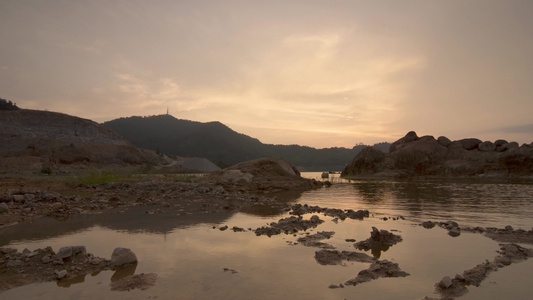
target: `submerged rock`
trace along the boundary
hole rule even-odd
[[[345,285],[355,285],[366,282],[383,277],[405,277],[410,275],[410,274],[400,269],[398,263],[394,263],[387,260],[378,260],[373,262],[369,268],[361,271],[358,274],[354,279],[349,280],[345,282]]]
[[[290,234],[316,227],[325,221],[320,219],[317,215],[313,215],[309,220],[304,220],[302,216],[293,216],[281,219],[277,222],[270,223],[270,226],[264,226],[260,228],[255,229],[254,231],[257,236],[264,235],[270,236],[275,235],[282,234],[280,233]]]
[[[331,238],[335,233],[336,232],[330,231],[322,231],[320,232],[315,233],[317,234],[308,235],[304,237],[300,237],[297,241],[303,245],[309,247],[317,247],[327,249],[334,249],[335,247],[331,245],[326,243],[320,242],[322,240]]]
[[[346,251],[330,250],[324,249],[315,252],[315,259],[319,264],[324,265],[337,265],[342,263],[342,261],[350,261],[370,263],[376,260],[375,258],[364,253],[351,251]]]
[[[386,230],[378,230],[376,227],[372,227],[371,237],[366,240],[355,243],[354,247],[366,251],[371,250],[372,254],[377,258],[379,258],[381,254],[381,251],[387,251],[389,248],[391,246],[402,241],[401,236],[392,233]]]

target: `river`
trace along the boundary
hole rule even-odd
[[[456,221],[461,226],[504,227],[508,225],[529,230],[533,227],[533,185],[529,182],[515,182],[488,180],[368,180],[348,181],[340,179],[338,174],[329,174],[333,186],[290,196],[279,200],[325,207],[370,211],[371,216],[362,220],[347,220],[335,222],[331,217],[319,215],[325,222],[309,232],[334,231],[334,237],[324,241],[340,250],[354,251],[353,243],[345,239],[365,240],[369,237],[372,226],[402,235],[403,241],[381,253],[380,258],[394,261],[411,276],[400,278],[383,278],[353,286],[335,289],[328,288],[332,284],[339,284],[355,277],[359,271],[368,268],[368,263],[347,262],[343,265],[327,266],[318,264],[314,258],[315,248],[302,246],[296,242],[304,233],[294,235],[256,236],[253,231],[239,232],[218,230],[223,225],[254,229],[288,216],[287,212],[260,207],[253,211],[179,216],[173,212],[150,215],[145,212],[153,207],[133,207],[121,213],[111,212],[99,214],[73,216],[66,220],[40,219],[31,224],[21,224],[1,229],[0,246],[31,250],[51,246],[57,251],[61,246],[84,245],[93,255],[109,258],[115,246],[133,249],[139,260],[135,273],[157,273],[159,278],[155,286],[146,290],[134,290],[127,292],[110,291],[109,283],[117,277],[112,271],[91,274],[69,281],[34,284],[10,290],[0,294],[1,299],[287,299],[419,299],[425,296],[438,297],[434,292],[434,284],[446,275],[452,277],[483,262],[494,258],[499,244],[479,234],[462,232],[459,237],[452,237],[442,228],[426,229],[418,225],[423,221]],[[533,280],[530,276],[533,264],[531,259],[493,272],[479,287],[469,287],[470,292],[459,299],[528,299],[533,293]],[[302,173],[304,177],[320,179],[320,173]],[[237,273],[225,272],[224,268],[234,269]]]

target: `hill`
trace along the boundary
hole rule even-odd
[[[87,166],[94,164],[110,165],[114,164],[119,165],[142,164],[147,163],[158,164],[166,162],[152,151],[137,148],[128,141],[113,131],[92,121],[60,113],[34,110],[18,109],[16,110],[0,110],[0,170],[29,169],[37,170],[44,169],[77,169],[83,165]]]
[[[245,161],[265,157],[280,157],[305,170],[314,171],[332,170],[330,171],[342,170],[346,164],[350,162],[353,157],[363,149],[365,145],[359,145],[351,149],[345,148],[332,148],[318,149],[310,147],[295,145],[281,145],[263,144],[257,139],[234,131],[220,122],[212,122],[204,123],[179,119],[169,115],[160,115],[156,116],[142,117],[136,116],[117,119],[103,123],[103,125],[115,131],[136,146],[172,155],[191,157],[204,157],[224,167]]]

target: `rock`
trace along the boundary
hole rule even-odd
[[[403,144],[412,142],[417,140],[418,138],[416,132],[412,131],[410,131],[402,138],[392,144],[391,145],[389,149],[389,153],[392,153],[398,150],[402,147]]]
[[[386,230],[379,230],[375,227],[372,227],[371,237],[368,239],[354,244],[354,247],[366,251],[371,250],[372,254],[377,258],[379,258],[381,254],[381,251],[388,251],[389,247],[397,243],[402,241],[401,236],[391,233]]]
[[[430,229],[436,226],[436,223],[431,221],[426,221],[421,224],[424,228],[429,229]]]
[[[64,260],[70,258],[72,255],[73,254],[72,247],[68,246],[70,247],[64,247],[60,248],[56,255],[57,260],[58,259],[62,259]]]
[[[21,265],[23,263],[19,260],[15,259],[11,259],[6,263],[6,267],[10,268],[11,267],[16,267]]]
[[[0,203],[0,214],[10,213],[9,212],[9,207],[5,204],[7,203]]]
[[[494,151],[496,150],[496,146],[491,142],[490,141],[486,141],[484,142],[483,142],[478,145],[478,149],[481,151],[487,152]]]
[[[213,172],[206,176],[203,176],[200,180],[206,183],[221,186],[228,192],[241,191],[269,192],[299,189],[305,190],[319,187],[325,184],[315,180],[302,178],[299,172],[295,166],[288,162],[279,158],[261,158],[259,159],[243,162],[225,169]]]
[[[320,224],[324,222],[318,216],[314,215],[309,220],[305,220],[300,216],[293,216],[286,218],[281,219],[277,222],[270,223],[270,226],[264,226],[260,228],[255,229],[254,231],[257,236],[264,235],[270,236],[279,234],[283,233],[288,234],[292,234],[302,230],[307,230],[307,229],[316,227]]]
[[[123,248],[119,247],[115,248],[112,254],[110,263],[111,267],[116,268],[124,266],[129,264],[133,264],[138,262],[137,258],[133,251],[127,248]]]
[[[452,279],[448,276],[444,276],[438,284],[441,288],[446,288],[446,289],[452,286]]]
[[[43,264],[47,264],[51,262],[51,260],[50,256],[46,256],[48,255],[44,256],[43,256],[41,260]]]
[[[246,229],[239,227],[235,226],[231,229],[235,232],[244,232],[245,230]]]
[[[477,149],[479,144],[483,142],[482,141],[476,138],[468,138],[460,140],[460,141],[464,149],[468,150],[472,150]]]
[[[54,272],[58,280],[62,279],[67,276],[67,271],[65,270],[57,271],[57,270]]]
[[[519,148],[519,144],[516,142],[511,142],[502,145],[496,148],[497,151],[499,152],[503,152],[507,151],[511,149],[514,149]]]
[[[455,227],[453,228],[448,231],[448,235],[453,236],[451,237],[456,237],[460,236],[461,232],[459,228],[457,227]]]
[[[373,262],[369,268],[361,271],[358,273],[357,277],[344,283],[347,285],[355,285],[366,282],[383,277],[405,277],[411,275],[406,272],[400,269],[397,263],[394,263],[387,260],[378,260]]]
[[[341,264],[344,260],[348,261],[363,262],[369,263],[375,261],[375,258],[364,253],[357,252],[351,251],[342,251],[334,250],[325,249],[321,250],[315,251],[315,259],[319,264],[324,265],[336,265]]]
[[[501,139],[499,139],[494,142],[495,147],[499,147],[503,145],[508,143],[508,141]]]
[[[313,234],[298,238],[298,242],[305,246],[310,247],[317,247],[327,249],[334,249],[335,247],[326,243],[320,242],[318,241],[331,238],[335,233],[336,232],[330,231],[322,231],[320,232],[315,233],[317,234]]]
[[[215,188],[211,191],[213,194],[222,194],[226,193],[225,189],[221,186],[218,186]]]
[[[409,142],[415,141],[419,138],[418,137],[415,131],[411,131],[407,133],[404,138],[404,142],[408,143]]]
[[[439,136],[437,140],[442,146],[447,147],[451,144],[452,144],[452,141],[446,137],[444,136]]]
[[[16,202],[20,203],[25,201],[24,196],[25,195],[13,195],[13,201]]]
[[[364,173],[371,173],[379,171],[376,167],[378,165],[385,159],[385,155],[382,151],[377,149],[373,147],[366,147],[358,154],[357,154],[349,165],[345,167],[340,176],[356,175]]]

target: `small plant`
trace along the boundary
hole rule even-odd
[[[52,171],[50,167],[48,166],[43,166],[41,169],[41,173],[49,175],[51,175]]]
[[[98,184],[106,182],[118,182],[119,180],[118,175],[112,172],[108,171],[103,171],[99,173],[92,173],[89,175],[79,180],[81,183],[90,184]]]

